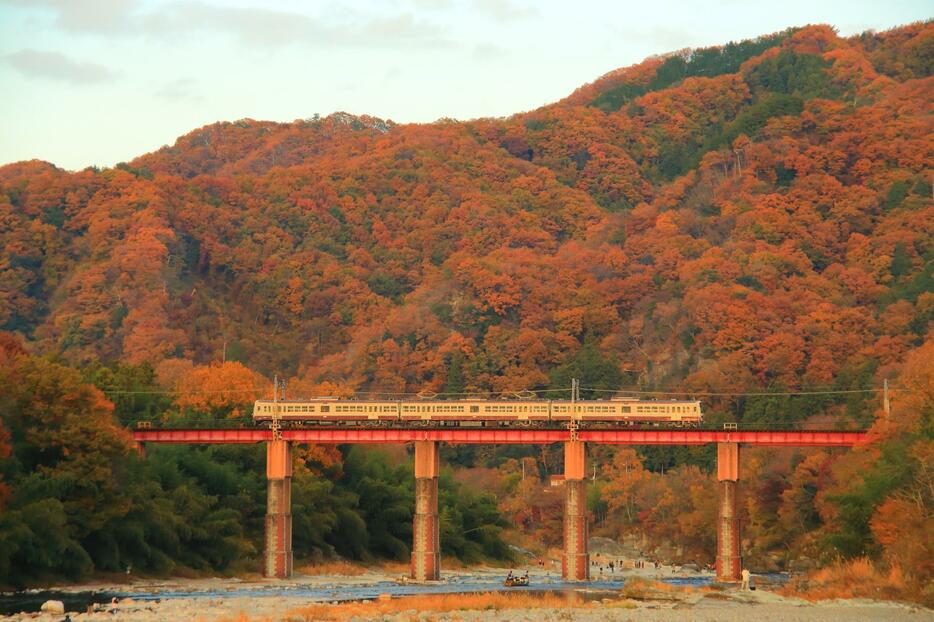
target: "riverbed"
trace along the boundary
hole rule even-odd
[[[761,588],[754,592],[701,589],[712,584],[713,575],[702,572],[682,572],[668,567],[653,570],[639,569],[603,575],[586,584],[564,582],[557,573],[536,568],[530,569],[530,586],[521,588],[503,588],[503,569],[485,568],[445,572],[442,581],[421,584],[409,581],[400,575],[373,569],[355,576],[319,576],[299,575],[287,580],[216,578],[137,581],[127,585],[91,584],[64,587],[56,590],[0,597],[0,603],[6,614],[0,620],[62,620],[62,615],[37,615],[39,604],[49,597],[64,601],[72,620],[119,620],[160,621],[253,619],[257,620],[314,619],[314,607],[353,601],[400,599],[404,604],[406,596],[496,592],[561,595],[567,598],[567,606],[561,608],[435,613],[407,610],[380,615],[384,622],[451,620],[482,622],[532,620],[718,620],[744,622],[755,620],[837,620],[851,622],[884,619],[888,622],[934,620],[929,610],[891,603],[845,601],[817,604],[782,597]],[[622,601],[626,579],[637,576],[681,588],[658,596]],[[781,580],[781,576],[759,576],[758,583],[763,587]],[[116,608],[108,605],[114,596],[119,600]]]

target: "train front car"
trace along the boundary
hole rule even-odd
[[[641,400],[630,398],[614,398],[611,402],[617,405],[617,415],[622,419],[638,425],[664,425],[676,427],[697,427],[702,420],[702,413],[699,401],[665,400]]]

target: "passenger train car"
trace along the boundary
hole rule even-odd
[[[253,416],[254,422],[267,423],[275,419],[285,424],[327,424],[364,425],[370,427],[390,427],[394,425],[445,426],[492,426],[513,424],[542,426],[551,422],[566,423],[574,419],[581,423],[628,425],[661,424],[678,427],[695,427],[703,420],[700,401],[660,401],[631,398],[615,398],[608,400],[559,401],[533,400],[364,401],[327,398],[314,398],[306,400],[259,400],[255,402]]]

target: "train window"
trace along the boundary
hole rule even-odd
[[[320,408],[322,413],[328,413],[330,410],[330,406],[328,405],[321,405],[321,407]]]
[[[479,406],[477,405],[471,405],[470,408],[470,412],[473,413],[479,413]]]

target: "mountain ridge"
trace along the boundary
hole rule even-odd
[[[658,57],[606,75],[554,104],[504,119],[405,125],[343,113],[289,123],[246,120],[208,125],[180,137],[175,144],[109,169],[68,173],[35,161],[0,166],[0,201],[4,201],[5,294],[0,300],[0,324],[27,337],[32,347],[77,362],[99,358],[155,365],[177,358],[206,364],[225,348],[263,373],[290,373],[309,383],[335,380],[358,389],[439,390],[460,373],[471,388],[504,390],[550,386],[564,369],[593,354],[619,383],[627,369],[639,369],[644,384],[695,383],[712,389],[703,368],[728,362],[742,387],[775,382],[756,374],[777,344],[789,349],[782,386],[834,382],[842,367],[826,363],[834,347],[809,333],[804,319],[822,304],[859,309],[855,332],[876,344],[886,336],[904,351],[919,343],[928,309],[930,201],[924,173],[930,154],[923,102],[931,100],[931,68],[912,59],[931,47],[934,27],[928,23],[842,40],[827,25],[791,29],[748,42]],[[727,323],[695,311],[716,291],[737,303],[724,309]],[[880,328],[879,315],[905,301],[912,319],[896,331]],[[885,368],[887,356],[844,347],[847,357]],[[798,286],[824,293],[803,306]]]

